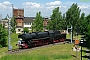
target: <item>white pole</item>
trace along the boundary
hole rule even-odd
[[[9,52],[12,48],[10,45],[11,39],[10,35],[11,31],[10,33],[11,30],[11,26],[10,23],[11,17],[10,19],[8,15],[7,14],[8,24],[8,50]]]
[[[67,27],[67,35],[68,33],[68,25]]]
[[[72,24],[71,26],[71,44],[72,42]]]
[[[71,35],[70,40],[71,38],[71,42],[72,44],[72,26],[71,24],[71,28],[68,28],[67,26],[67,35],[68,33],[68,29],[70,29],[71,31]]]

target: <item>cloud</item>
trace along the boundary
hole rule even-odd
[[[79,8],[81,9],[85,9],[83,8],[87,9],[90,8],[90,5],[80,5]]]
[[[10,8],[11,3],[9,1],[5,1],[2,3],[0,3],[0,8],[2,9],[6,9]]]
[[[47,9],[52,10],[57,7],[61,7],[60,8],[65,6],[60,5],[63,3],[60,1],[55,1],[53,2],[49,2],[45,4]]]
[[[7,7],[1,3],[0,4],[0,8],[5,8]],[[0,9],[0,10],[1,10],[2,9]]]
[[[61,1],[56,1],[52,2],[46,3],[46,5],[51,6],[56,6],[57,4],[57,6],[61,4]]]
[[[8,13],[10,15],[12,12],[12,6],[10,2],[9,1],[5,1],[1,3],[0,4],[0,15],[1,13],[4,19]]]
[[[86,16],[89,14],[90,14],[90,5],[86,4],[81,5],[81,3],[78,7],[81,9],[81,13],[84,12]]]
[[[35,16],[38,11],[41,11],[43,16],[50,16],[52,14],[52,10],[57,7],[60,7],[60,10],[62,10],[63,11],[63,9],[66,9],[66,6],[62,5],[62,2],[61,1],[48,2],[44,4],[36,3],[36,2],[25,2],[22,4],[24,6],[24,9],[25,9],[25,16],[29,15],[29,16]],[[64,13],[66,10],[64,10]],[[62,8],[62,9],[61,8]],[[29,13],[28,13],[29,12]],[[27,13],[28,13],[28,14]]]
[[[9,5],[12,4],[8,1],[4,1],[2,4],[7,5]]]
[[[41,6],[41,4],[33,2],[26,2],[22,4],[27,8],[30,8],[28,7],[33,8],[40,8]]]

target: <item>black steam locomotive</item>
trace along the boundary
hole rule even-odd
[[[19,35],[18,34],[18,38],[21,38],[23,40],[19,40],[18,43],[19,48],[29,48],[37,46],[48,45],[46,44],[51,44],[59,42],[63,42],[66,38],[66,34],[61,34],[60,31],[56,31],[50,30],[52,31],[39,32],[26,33]]]

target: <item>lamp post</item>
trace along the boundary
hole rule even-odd
[[[11,27],[10,22],[11,19],[7,13],[8,25],[8,50],[9,52],[12,48],[11,44],[10,46],[11,39],[10,35],[11,31]]]

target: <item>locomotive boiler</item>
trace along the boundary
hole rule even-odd
[[[39,32],[25,33],[17,36],[19,37],[17,38],[21,38],[23,40],[19,40],[18,46],[20,47],[18,48],[29,48],[39,46],[50,44],[58,43],[59,42],[63,42],[66,38],[66,34],[61,34],[60,31],[56,31],[50,30],[50,31]]]

